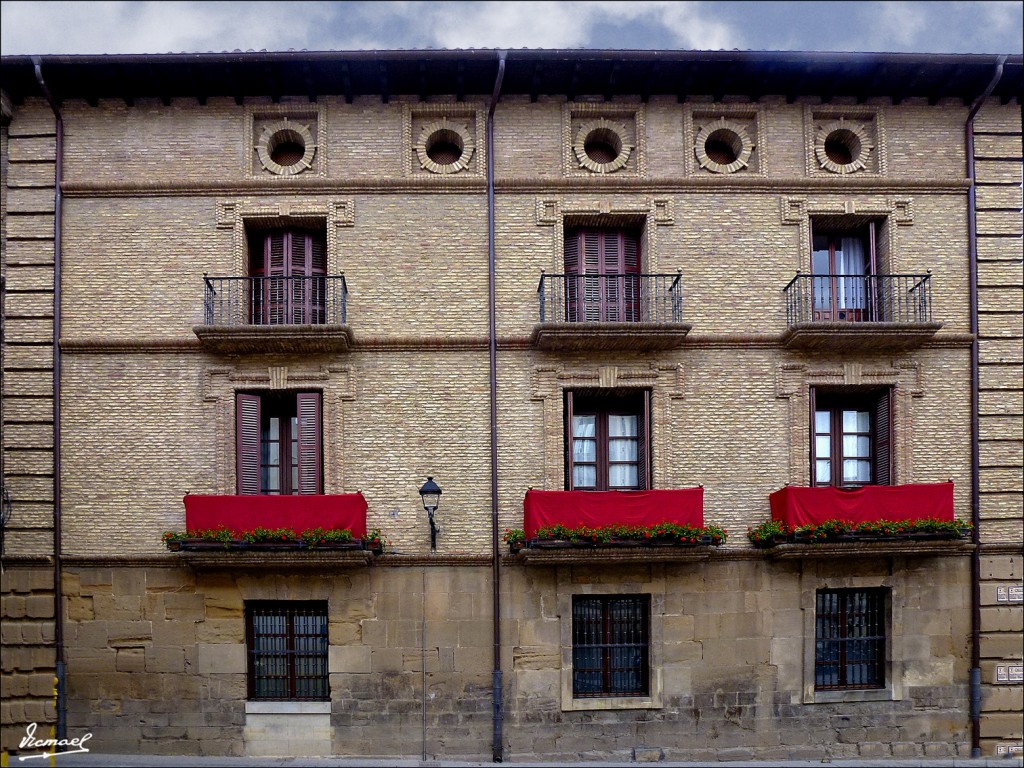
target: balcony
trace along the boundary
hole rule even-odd
[[[770,547],[771,555],[778,558],[883,556],[887,555],[922,556],[960,554],[972,551],[973,545],[966,537],[970,529],[954,519],[953,482],[891,486],[870,485],[854,489],[787,486],[769,495],[772,520],[784,524],[790,532],[785,539]],[[944,524],[941,532],[916,532],[920,521]],[[923,527],[939,528],[935,524]],[[883,521],[893,525],[880,525]]]
[[[597,564],[651,562],[678,562],[709,559],[711,547],[707,541],[683,542],[666,540],[593,542],[551,539],[539,536],[539,531],[557,526],[567,529],[601,529],[610,526],[653,527],[663,523],[696,528],[703,528],[703,487],[671,490],[626,491],[527,491],[524,501],[524,522],[525,546],[516,557],[526,565],[577,563],[592,563]]]
[[[343,352],[350,350],[353,338],[346,317],[347,286],[344,275],[285,277],[212,277],[204,274],[204,324],[192,328],[203,347],[209,351],[222,354]]]
[[[931,338],[943,325],[932,321],[931,275],[798,275],[784,288],[788,329],[783,338],[785,347],[809,351],[852,352],[903,351],[919,347]]]
[[[365,565],[372,559],[371,551],[363,544],[367,538],[366,518],[367,504],[361,493],[326,495],[188,495],[184,497],[186,531],[190,537],[195,532],[221,529],[230,532],[230,538],[221,541],[209,540],[188,544],[182,542],[179,556],[191,566],[199,568],[271,568],[275,566],[318,568],[327,565]],[[325,543],[306,548],[291,541],[279,543],[267,540],[246,544],[245,535],[258,529],[289,529],[299,535],[314,529],[351,531],[352,541],[344,545]]]
[[[549,350],[626,350],[649,351],[675,348],[682,344],[692,325],[683,323],[681,273],[673,274],[620,274],[602,275],[542,274],[538,288],[539,324],[534,327],[532,341],[536,347]]]

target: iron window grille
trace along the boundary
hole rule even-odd
[[[246,604],[247,653],[248,659],[248,696],[249,700],[304,701],[329,701],[328,672],[328,630],[327,603],[322,601],[290,601],[286,602],[250,602]]]
[[[818,591],[816,597],[815,691],[885,688],[886,640],[885,604],[887,594],[885,589],[838,589]]]
[[[637,697],[649,695],[649,648],[650,596],[605,596],[575,595],[573,599],[573,698]]]

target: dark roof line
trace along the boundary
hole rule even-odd
[[[859,101],[876,96],[925,97],[932,103],[945,96],[973,101],[990,80],[999,57],[993,54],[859,53],[844,52],[707,50],[508,49],[502,94],[582,95],[602,97],[668,95],[737,96],[755,99],[765,95],[853,97]],[[267,95],[267,75],[272,75],[283,95],[317,96],[419,95],[420,99],[443,95],[485,96],[490,93],[497,69],[498,49],[425,49],[417,50],[231,52],[183,54],[44,55],[39,57],[48,84],[59,99],[84,98],[91,104],[102,98],[134,99],[148,97],[229,96],[236,97]],[[30,56],[0,56],[0,86],[16,103],[39,94]],[[995,96],[1006,102],[1021,95],[1024,56],[1009,56]],[[793,93],[795,81],[800,83],[800,94]]]

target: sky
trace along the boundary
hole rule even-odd
[[[980,2],[873,1],[853,2],[290,2],[115,2],[52,2],[0,1],[0,51],[4,55],[31,54],[90,54],[248,51],[492,48],[556,48],[851,51],[942,53],[1021,53],[1024,3],[1019,0]]]

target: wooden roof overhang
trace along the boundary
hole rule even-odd
[[[321,96],[342,96],[350,104],[356,97],[375,96],[386,102],[396,96],[473,98],[492,94],[501,52],[507,59],[501,94],[527,96],[532,100],[552,96],[599,98],[672,96],[681,101],[694,97],[759,99],[764,96],[783,96],[790,102],[802,96],[863,100],[887,96],[897,103],[908,98],[924,98],[933,104],[946,97],[968,104],[979,96],[993,77],[999,57],[992,54],[924,54],[726,51],[522,50],[436,50],[239,52],[185,54],[47,55],[38,57],[49,90],[59,99],[82,99],[94,106],[102,99],[122,99],[129,105],[142,98],[158,98],[168,105],[173,98],[194,97],[202,104],[212,97],[230,97],[240,104],[248,97],[269,96],[275,102],[286,96],[303,96],[314,102]],[[41,94],[31,56],[0,56],[0,87],[15,105]],[[1024,91],[1024,56],[1008,56],[993,96],[1005,105]]]

